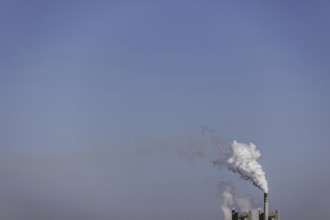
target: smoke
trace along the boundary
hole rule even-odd
[[[265,172],[262,170],[262,166],[258,162],[259,157],[260,159],[261,154],[260,152],[253,143],[245,144],[234,141],[229,145],[225,145],[218,139],[214,129],[211,129],[207,127],[203,127],[202,134],[208,136],[218,153],[217,159],[213,160],[213,164],[220,168],[227,167],[231,171],[240,175],[244,179],[248,181],[265,192],[268,192],[268,184],[265,176]],[[241,212],[245,212],[249,210],[260,205],[259,201],[257,201],[254,197],[250,195],[246,195],[243,197],[238,197],[233,194],[234,190],[233,184],[227,181],[228,182],[221,182],[220,186],[222,193],[222,199],[221,209],[223,213],[225,220],[230,220],[232,214],[231,209],[235,206]]]
[[[262,170],[262,166],[258,162],[259,157],[260,159],[261,154],[260,152],[253,143],[246,144],[244,143],[240,143],[235,140],[231,143],[230,147],[225,147],[222,141],[220,141],[214,130],[207,127],[202,127],[202,134],[209,136],[213,145],[217,151],[218,155],[217,159],[213,160],[213,164],[220,168],[226,167],[235,173],[238,173],[244,179],[250,181],[254,185],[259,188],[263,191],[267,193],[268,191],[268,184],[265,176],[265,172]]]
[[[246,212],[253,209],[253,210],[257,210],[261,209],[262,202],[258,199],[253,196],[254,195],[249,194],[245,194],[244,197],[236,198],[235,197],[235,201],[239,211],[242,212]]]
[[[252,209],[252,215],[255,215],[258,209],[260,209],[261,202],[250,194],[246,194],[242,197],[240,197],[236,196],[236,191],[234,186],[232,182],[230,181],[222,181],[218,186],[221,193],[222,199],[221,208],[224,218],[224,220],[231,220],[232,218],[232,208],[236,209],[240,212],[247,212]]]
[[[232,211],[231,207],[232,208],[234,201],[232,193],[232,188],[229,186],[225,186],[224,189],[223,194],[222,192],[223,201],[221,205],[221,209],[223,213],[224,217],[224,220],[231,220]]]
[[[230,152],[230,156],[226,161],[229,169],[234,172],[239,174],[242,178],[251,182],[251,183],[267,193],[268,191],[268,184],[265,176],[265,172],[262,170],[262,166],[258,162],[258,160],[261,155],[260,151],[256,147],[253,143],[248,144],[240,143],[236,142],[238,141],[234,141],[231,145]]]

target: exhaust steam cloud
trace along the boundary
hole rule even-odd
[[[238,141],[233,141],[230,148],[230,155],[226,162],[230,170],[234,172],[239,174],[244,179],[250,181],[254,185],[262,190],[266,193],[268,192],[268,184],[265,176],[265,172],[263,171],[262,167],[258,162],[258,160],[261,155],[260,151],[256,147],[253,143],[246,144],[237,142]]]

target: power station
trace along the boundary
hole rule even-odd
[[[259,215],[259,220],[280,220],[280,215],[278,210],[269,213],[268,206],[268,193],[264,193],[264,211],[259,210],[258,217]],[[252,217],[252,211],[250,210],[247,212],[237,212],[234,210],[232,210],[232,220],[253,220]]]

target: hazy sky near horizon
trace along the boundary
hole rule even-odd
[[[269,182],[270,210],[280,209],[282,218],[291,219],[320,219],[327,215],[330,193],[329,163],[330,111],[329,95],[330,91],[330,3],[326,1],[83,1],[42,1],[2,0],[0,7],[0,217],[7,220],[35,220],[39,219],[58,220],[111,219],[115,220],[140,219],[178,220],[223,219],[220,207],[221,199],[218,186],[223,181],[231,181],[239,198],[246,194],[262,201],[262,192],[225,169],[214,168],[211,162],[219,156],[212,149],[212,138],[217,138],[216,146],[226,146],[234,140],[256,144],[262,154],[261,162]]]

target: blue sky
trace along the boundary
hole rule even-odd
[[[203,126],[215,129],[215,134],[225,145],[234,140],[256,143],[262,153],[261,161],[269,181],[271,210],[280,209],[284,218],[296,218],[298,211],[301,219],[319,218],[327,213],[326,204],[330,195],[328,169],[330,119],[329,88],[330,52],[329,5],[327,1],[268,1],[95,1],[17,1],[0,2],[1,29],[0,42],[0,162],[0,216],[6,219],[105,219],[223,219],[220,208],[221,198],[217,192],[217,185],[223,178],[232,181],[236,188],[238,196],[247,193],[262,200],[262,192],[225,170],[217,170],[211,163],[215,156],[206,151],[212,142],[200,133]],[[206,154],[195,156],[196,149]]]

